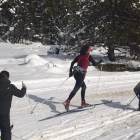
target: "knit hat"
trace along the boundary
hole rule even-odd
[[[90,54],[91,48],[91,46],[90,46],[86,54]]]
[[[89,46],[88,52],[92,51],[91,50],[91,46]]]

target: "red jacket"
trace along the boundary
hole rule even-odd
[[[84,69],[84,70],[88,70],[87,69],[89,65],[89,62],[91,62],[93,66],[96,66],[100,64],[101,62],[102,61],[96,62],[95,61],[92,57],[91,55],[87,54],[83,55],[78,55],[72,62],[70,68],[70,73],[72,73],[72,70],[75,63],[77,62],[77,65]]]
[[[87,69],[89,65],[89,61],[90,63],[89,58],[89,54],[85,54],[87,55],[79,55],[77,58],[77,66],[79,66],[85,70],[87,70]]]

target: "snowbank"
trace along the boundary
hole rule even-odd
[[[55,64],[50,61],[48,61],[42,58],[35,54],[31,54],[29,55],[25,58],[25,62],[27,66],[34,66],[32,67],[37,66],[39,66],[39,69],[37,70],[47,70],[47,72],[52,73],[60,73],[64,72],[62,69],[58,68]]]
[[[61,54],[62,56],[63,52],[60,50],[66,48],[63,46],[55,45],[51,45],[50,49],[46,52],[49,54]]]
[[[128,69],[129,68],[136,69],[140,69],[140,62],[136,61],[129,61],[127,64]]]
[[[28,55],[25,59],[25,63],[29,66],[37,66],[44,65],[50,62],[48,61],[47,61],[35,54],[32,54]]]

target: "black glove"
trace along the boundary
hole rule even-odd
[[[73,75],[73,73],[71,71],[69,74],[69,77],[72,77]]]
[[[105,62],[104,61],[104,59],[102,57],[99,61],[99,63]]]

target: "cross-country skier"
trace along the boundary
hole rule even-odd
[[[136,110],[140,111],[140,86],[140,82],[135,86],[134,91],[136,95],[139,100],[139,105],[138,106],[139,108]]]
[[[17,89],[14,85],[10,83],[9,76],[9,72],[5,71],[2,71],[0,74],[0,124],[1,136],[1,140],[11,140],[11,134],[10,117],[10,111],[12,99],[13,95],[21,98],[22,97],[24,96],[26,92],[26,87],[27,89],[26,85],[23,84],[21,90]]]
[[[85,45],[81,48],[80,52],[80,56],[79,54],[72,62],[70,68],[69,77],[71,77],[74,73],[74,77],[76,81],[76,83],[73,90],[71,92],[67,100],[63,103],[65,107],[66,111],[69,111],[69,105],[71,100],[75,95],[80,88],[81,86],[81,98],[82,102],[81,103],[81,107],[85,107],[90,105],[87,102],[86,104],[85,97],[86,85],[84,81],[87,70],[88,67],[90,62],[91,62],[93,66],[97,66],[103,61],[102,58],[99,62],[95,62],[91,55],[90,56],[91,46]],[[76,62],[77,62],[77,66],[73,67]],[[74,70],[72,73],[72,69]]]

